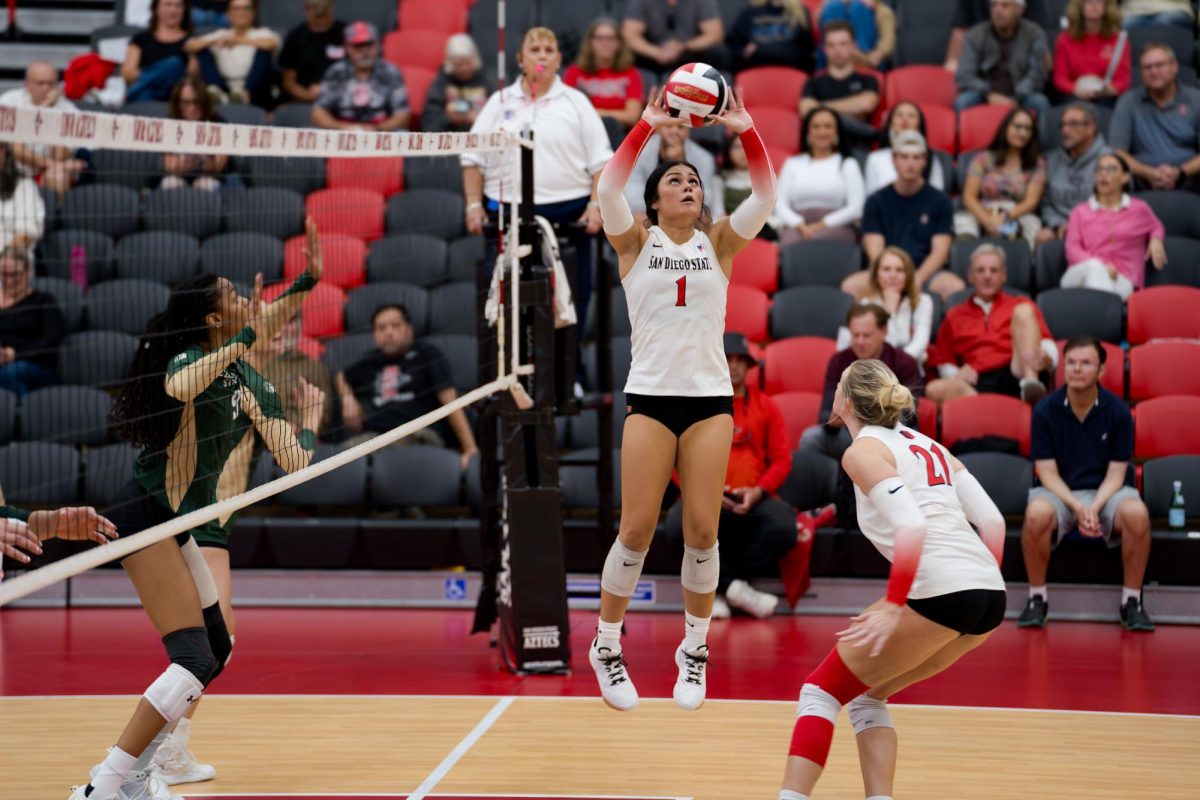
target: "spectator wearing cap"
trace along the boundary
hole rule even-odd
[[[964,282],[952,272],[943,268],[948,265],[953,229],[953,207],[948,195],[930,186],[925,177],[929,155],[924,137],[916,129],[894,132],[891,138],[893,162],[897,176],[894,182],[867,197],[862,218],[863,246],[869,262],[873,262],[887,246],[895,246],[905,251],[917,266],[915,278],[917,284],[945,298],[964,287]],[[847,277],[841,289],[854,296],[861,296],[868,291],[868,274],[864,270]]]
[[[335,19],[333,0],[304,0],[305,21],[295,26],[287,33],[278,60],[281,73],[281,87],[288,100],[304,103],[314,103],[319,97],[322,80],[331,65],[345,59],[345,23]]]
[[[1094,190],[1096,165],[1100,157],[1109,150],[1102,134],[1098,132],[1097,116],[1091,105],[1081,102],[1071,103],[1063,112],[1060,121],[1060,144],[1048,154],[1046,187],[1041,206],[1042,229],[1038,233],[1036,242],[1040,245],[1066,236],[1068,218],[1074,208],[1088,199]]]
[[[356,21],[346,26],[344,36],[347,58],[333,64],[325,74],[318,99],[313,108],[312,121],[318,127],[347,130],[388,131],[407,129],[410,121],[408,92],[400,71],[393,65],[381,59],[379,37],[375,26],[365,21]]]
[[[742,334],[729,333],[723,338],[733,390],[734,430],[719,521],[721,560],[714,616],[728,616],[730,605],[762,619],[774,613],[778,600],[776,596],[753,589],[750,579],[774,574],[779,560],[796,545],[796,510],[775,495],[791,471],[791,449],[782,412],[771,398],[747,382],[747,373],[757,365]],[[666,522],[667,537],[683,545],[683,508],[680,500],[669,511]]]
[[[1037,23],[1021,18],[1026,6],[1025,0],[991,0],[989,20],[976,25],[966,32],[956,72],[957,97],[955,105],[959,111],[981,104],[1028,107],[1041,112],[1050,109],[1050,104],[1043,91],[1049,59],[1044,31]]]
[[[72,150],[33,142],[25,143],[17,142],[12,146],[20,174],[39,181],[42,186],[53,191],[61,198],[75,183],[86,168],[86,162],[76,158]],[[35,61],[27,67],[23,86],[9,90],[0,96],[0,106],[19,108],[43,108],[64,111],[75,110],[75,105],[65,98],[59,86],[57,68],[44,61]]]
[[[277,32],[265,27],[257,27],[258,0],[231,0],[227,7],[231,25],[188,40],[184,51],[195,56],[205,82],[224,99],[236,103],[252,103],[264,108],[270,105],[272,98],[272,57],[281,45]]]
[[[1117,103],[1109,128],[1109,143],[1127,162],[1138,179],[1150,188],[1164,190],[1179,188],[1200,192],[1200,89],[1181,84],[1178,80],[1179,64],[1172,49],[1167,44],[1151,43],[1145,46],[1138,57],[1143,87],[1126,92]]]

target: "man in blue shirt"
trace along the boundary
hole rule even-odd
[[[1065,385],[1042,400],[1033,412],[1031,453],[1041,485],[1031,490],[1022,531],[1022,549],[1030,586],[1030,597],[1017,623],[1021,627],[1043,627],[1048,609],[1046,578],[1051,548],[1075,529],[1084,538],[1101,538],[1114,547],[1114,534],[1119,538],[1124,569],[1124,585],[1120,611],[1121,624],[1129,631],[1154,631],[1154,625],[1142,605],[1141,588],[1150,547],[1149,511],[1134,488],[1125,485],[1128,461],[1132,458],[1134,439],[1132,417],[1124,401],[1098,385],[1105,358],[1105,351],[1096,338],[1082,335],[1068,341],[1063,351]]]

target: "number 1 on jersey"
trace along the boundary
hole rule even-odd
[[[677,298],[676,307],[686,307],[686,275],[681,277],[675,282],[677,287]]]
[[[929,450],[914,444],[909,447],[910,451],[923,460],[927,470],[928,485],[932,487],[944,485],[952,485],[950,476],[951,472],[946,458],[941,449],[936,444],[932,444],[932,456]],[[941,473],[937,472],[940,466]]]

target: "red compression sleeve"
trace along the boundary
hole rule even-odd
[[[893,559],[889,577],[886,598],[889,602],[902,606],[906,603],[908,593],[913,583],[919,562],[924,540],[924,530],[917,528],[900,528],[896,533],[893,551]]]
[[[747,159],[751,182],[752,191],[762,196],[773,195],[774,191],[775,175],[764,143],[755,128],[751,127],[739,135]]]
[[[645,119],[640,119],[633,129],[629,132],[604,170],[601,181],[610,180],[613,189],[622,190],[630,175],[645,145],[654,132],[653,128]]]

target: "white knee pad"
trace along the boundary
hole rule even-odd
[[[188,670],[177,664],[171,664],[151,685],[144,694],[145,698],[169,724],[183,716],[189,706],[200,698],[204,689],[203,684]]]
[[[705,594],[715,592],[718,586],[719,570],[719,558],[718,545],[714,544],[710,549],[699,549],[685,545],[685,551],[681,571],[681,583],[684,589],[699,594]]]
[[[218,591],[210,570],[199,547],[194,539],[189,539],[180,549],[191,574],[199,595],[201,608],[206,608],[218,603]]]
[[[648,550],[634,551],[624,545],[618,537],[614,542],[606,559],[601,578],[601,586],[607,592],[618,597],[631,597],[634,593],[643,568],[643,563]]]
[[[815,716],[823,718],[835,726],[841,709],[841,705],[836,698],[815,684],[805,683],[802,687],[797,708],[797,717],[804,716]]]
[[[879,727],[894,728],[892,720],[885,700],[876,699],[866,694],[862,694],[850,701],[847,705],[847,709],[850,721],[856,735],[870,729]]]

